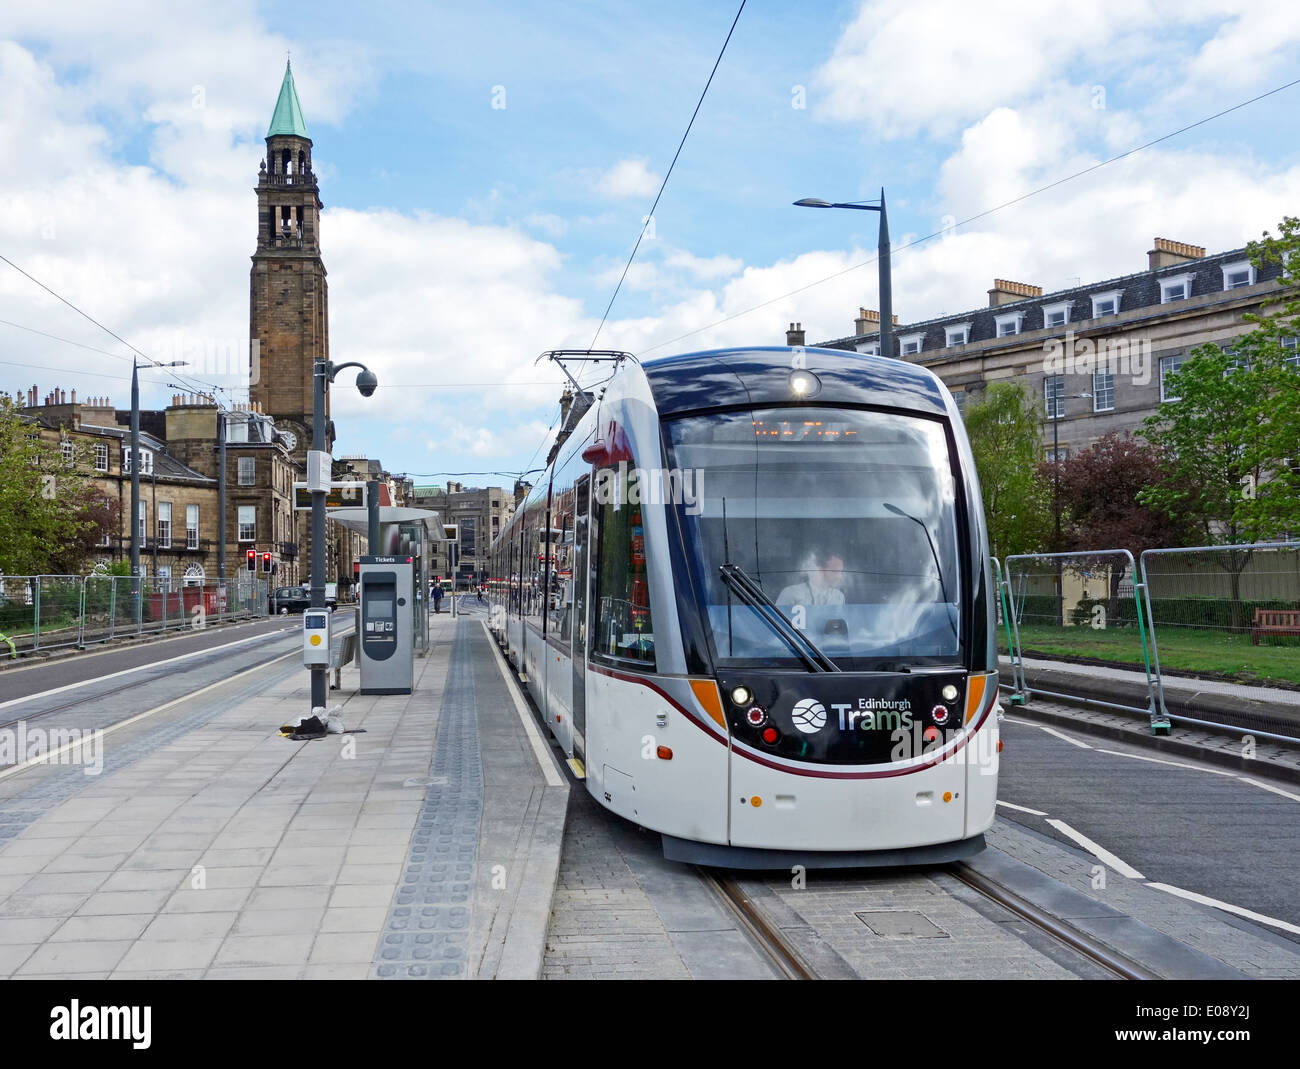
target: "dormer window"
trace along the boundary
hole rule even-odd
[[[1192,275],[1189,273],[1181,275],[1164,277],[1160,282],[1161,304],[1169,303],[1188,299],[1191,294]]]
[[[1223,274],[1223,289],[1228,290],[1247,287],[1256,283],[1255,267],[1248,261],[1241,261],[1235,263],[1223,265],[1221,269]]]
[[[997,337],[1003,337],[1020,334],[1025,312],[1014,312],[1001,315],[995,317],[997,326]]]
[[[923,344],[924,336],[923,332],[916,333],[900,336],[900,349],[901,355],[906,356],[916,355],[921,353]]]
[[[857,352],[865,355],[880,356],[880,346],[878,341],[872,342],[861,343],[857,348]]]
[[[970,333],[971,323],[968,322],[951,326],[946,328],[946,345],[950,347],[967,344],[970,339]]]
[[[153,472],[153,452],[142,447],[139,452],[141,457],[140,474],[150,476]],[[132,474],[131,457],[131,449],[127,447],[122,450],[122,474],[127,475]]]
[[[1059,328],[1068,324],[1070,320],[1071,301],[1063,301],[1043,306],[1044,326],[1047,329]]]
[[[1094,294],[1091,297],[1093,318],[1115,315],[1119,313],[1121,305],[1122,290],[1117,289]]]

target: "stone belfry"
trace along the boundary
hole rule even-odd
[[[277,430],[291,435],[293,457],[302,461],[310,445],[313,402],[313,359],[329,357],[326,271],[320,253],[319,222],[322,205],[311,159],[312,146],[288,62],[266,139],[267,149],[257,182],[258,232],[256,252],[252,255],[250,317],[250,400],[276,419]]]

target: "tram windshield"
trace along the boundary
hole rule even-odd
[[[915,666],[959,663],[961,655],[960,578],[953,467],[944,426],[938,421],[889,413],[849,409],[782,407],[718,413],[666,421],[674,484],[693,493],[679,495],[688,559],[703,600],[719,664],[805,667],[821,655],[845,671],[890,671]],[[773,606],[785,620],[770,618]]]

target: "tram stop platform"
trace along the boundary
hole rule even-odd
[[[413,695],[361,696],[356,663],[343,668],[341,689],[330,693],[348,733],[295,743],[279,733],[308,710],[308,676],[297,655],[194,694],[167,712],[105,735],[103,773],[90,777],[79,767],[42,765],[0,779],[0,978],[534,978],[540,975],[566,817],[569,785],[498,653],[480,612],[430,616],[430,653],[416,659]]]

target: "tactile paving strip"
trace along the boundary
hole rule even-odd
[[[457,625],[424,804],[414,829],[409,857],[378,947],[375,976],[386,979],[462,978],[466,975],[471,893],[474,881],[483,802],[483,773],[478,739],[470,630],[475,624],[464,620]]]

